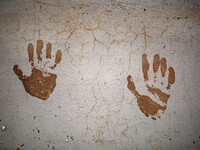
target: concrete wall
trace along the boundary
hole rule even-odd
[[[98,1],[92,0],[88,1],[40,0],[17,0],[13,1],[3,0],[0,3],[0,109],[0,124],[2,128],[0,135],[0,149],[6,150],[21,149],[30,150],[35,149],[82,150],[101,150],[164,149],[200,149],[200,82],[199,78],[200,72],[200,1],[175,1],[147,0],[133,1],[128,0],[116,1]]]

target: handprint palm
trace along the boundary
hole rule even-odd
[[[42,71],[42,70],[36,68],[34,64],[34,49],[32,44],[31,43],[28,45],[28,49],[29,61],[31,64],[32,68],[32,72],[31,76],[28,77],[24,75],[18,65],[13,66],[13,70],[18,77],[22,82],[27,93],[28,93],[33,96],[38,98],[44,100],[48,99],[50,95],[53,91],[56,85],[56,81],[57,75],[52,73]],[[41,63],[42,61],[42,57],[41,57],[43,45],[43,41],[42,40],[38,40],[37,42],[36,51],[37,55],[38,63]],[[62,54],[60,50],[58,50],[56,54],[55,64],[51,67],[49,68],[53,69],[55,68],[57,64],[61,61],[61,58]],[[48,43],[46,49],[46,57],[47,59],[51,59],[51,51],[52,47],[51,43]],[[45,72],[45,76],[44,74]]]

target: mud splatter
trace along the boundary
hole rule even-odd
[[[164,113],[167,107],[167,103],[170,96],[169,94],[164,92],[160,89],[153,86],[154,85],[150,86],[146,83],[146,87],[150,94],[154,94],[153,95],[158,97],[161,102],[163,102],[163,105],[158,104],[155,100],[152,100],[149,96],[145,95],[141,95],[136,89],[135,85],[131,76],[129,75],[127,78],[128,83],[127,88],[136,96],[138,105],[140,109],[147,117],[150,116],[154,120],[156,120],[155,116],[158,115],[158,111],[160,110]],[[167,69],[166,58],[162,57],[160,61],[160,57],[157,53],[156,55],[154,55],[153,65],[153,69],[154,73],[157,73],[158,72],[158,68],[161,67],[161,71],[162,77],[165,77],[165,74]],[[148,61],[147,56],[148,55],[144,54],[142,56],[142,68],[144,79],[144,81],[147,81],[148,79],[148,75],[149,65]],[[169,70],[168,83],[167,89],[169,89],[172,84],[174,84],[175,80],[175,72],[173,68],[171,67],[169,67],[168,72]],[[162,81],[161,84],[162,85],[163,85]],[[158,116],[159,118],[161,117],[159,116]]]
[[[31,76],[28,77],[24,75],[18,65],[13,66],[13,70],[18,77],[22,82],[26,92],[33,96],[38,98],[44,100],[48,99],[50,95],[53,91],[56,86],[56,81],[57,75],[48,72],[44,72],[40,70],[33,66],[34,62],[33,61],[33,53],[34,53],[32,44],[29,44],[28,47],[29,62],[31,63],[32,67],[32,71]],[[42,40],[38,40],[37,43],[37,47],[36,49],[38,57],[38,62],[43,60],[40,57],[41,51],[43,47],[43,42]],[[62,52],[59,50],[56,55],[55,66],[61,61]],[[47,56],[45,57],[50,58],[51,58],[51,43],[48,43],[47,46],[46,52]],[[44,74],[44,73],[45,73],[45,77]]]

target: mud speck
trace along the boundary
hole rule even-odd
[[[74,140],[73,136],[70,136],[71,140]]]
[[[23,147],[25,145],[23,144],[22,143],[20,147]]]

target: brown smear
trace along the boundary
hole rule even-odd
[[[56,85],[56,81],[57,75],[52,73],[40,71],[42,70],[38,69],[32,65],[33,66],[31,75],[28,77],[24,75],[18,65],[13,66],[13,70],[18,77],[22,82],[26,92],[33,96],[38,98],[44,100],[48,99],[50,95],[53,91]],[[38,62],[42,61],[42,57],[41,59],[39,54],[43,53],[42,52],[43,42],[42,40],[38,40],[37,43],[37,47],[36,49],[37,53],[38,57]],[[31,64],[33,64],[33,45],[29,43],[28,48],[29,62],[31,62]],[[51,58],[51,43],[48,43],[47,46],[46,51],[47,58]],[[61,60],[61,58],[62,54],[60,50],[58,51],[57,51],[55,63],[58,64]],[[44,72],[45,74],[45,76],[44,77]]]
[[[167,69],[167,66],[166,61],[167,63],[166,58],[161,58],[161,62],[160,60],[161,66],[161,71],[162,77],[164,77]]]
[[[165,111],[166,110],[166,106],[162,106],[157,103],[154,101],[149,97],[145,95],[140,95],[135,88],[134,82],[132,80],[131,82],[132,78],[130,75],[127,78],[128,84],[127,86],[130,91],[136,96],[137,100],[137,102],[141,111],[148,117],[149,115],[152,116],[156,115],[157,114],[159,110]]]
[[[155,74],[157,72],[160,65],[160,58],[159,54],[155,54],[154,56],[153,65],[153,70]]]
[[[148,76],[149,64],[147,57],[146,53],[145,55],[144,53],[142,56],[142,68],[144,79],[144,81],[147,81],[148,80]]]
[[[169,70],[168,82],[168,86],[165,88],[170,89],[171,85],[175,82],[175,72],[173,68],[171,67],[169,67],[168,72]]]

